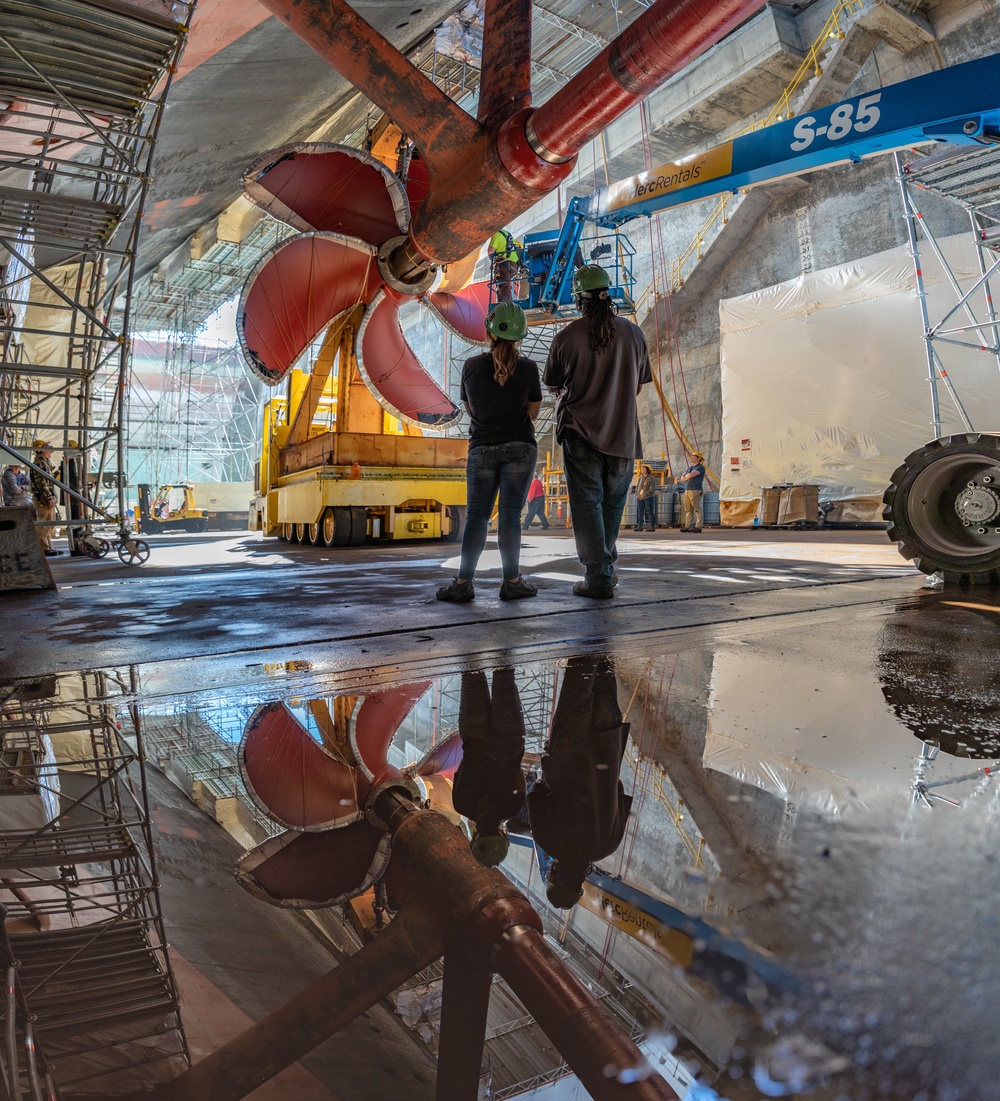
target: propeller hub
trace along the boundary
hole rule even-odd
[[[380,246],[377,258],[378,270],[385,283],[395,291],[408,295],[421,295],[433,289],[440,275],[439,268],[415,251],[406,235],[391,238]]]

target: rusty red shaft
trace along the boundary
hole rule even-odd
[[[678,72],[764,4],[765,0],[659,0],[566,86],[533,114],[527,104],[529,93],[525,87],[530,39],[530,6],[521,0],[490,0],[486,26],[492,40],[484,46],[481,122],[465,113],[342,0],[260,0],[268,8],[388,115],[416,142],[430,169],[431,191],[410,228],[408,241],[389,262],[395,276],[408,282],[430,263],[455,262],[479,247],[492,231],[522,214],[565,179],[580,148],[671,75]],[[507,51],[492,41],[498,31],[514,45]]]
[[[495,969],[509,984],[528,1011],[560,1052],[592,1097],[608,1101],[676,1101],[678,1095],[660,1075],[647,1073],[645,1059],[614,1018],[568,971],[536,929],[520,927],[505,932],[494,960]]]
[[[765,4],[765,0],[659,0],[632,23],[621,35],[533,114],[528,121],[528,139],[535,152],[545,160],[568,160],[637,102],[689,64]]]

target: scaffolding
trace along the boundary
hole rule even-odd
[[[0,1047],[0,1076],[10,1097],[106,1098],[170,1080],[189,1063],[161,916],[144,771],[142,739],[135,711],[122,703],[137,685],[100,672],[50,676],[6,688],[0,707],[0,887],[4,921],[0,944],[9,995],[3,1008],[5,1042]]]
[[[944,386],[968,432],[976,430],[947,369],[947,346],[981,351],[992,356],[1000,370],[1000,325],[990,285],[1000,269],[1000,145],[956,145],[905,164],[899,153],[895,154],[897,176],[903,203],[910,249],[914,260],[917,296],[920,306],[928,372],[934,438],[941,437],[939,383]],[[979,278],[963,289],[916,199],[920,191],[935,192],[961,205],[967,213],[977,257]],[[954,296],[941,318],[931,319],[920,252],[921,237],[938,261]]]
[[[93,524],[122,521],[125,513],[124,427],[129,375],[132,300],[139,235],[160,119],[195,0],[164,0],[139,6],[71,0],[0,0],[0,414],[0,453],[53,481],[72,518],[71,542]],[[67,457],[55,474],[31,462],[35,440],[44,440]],[[100,487],[111,487],[115,503],[101,501]]]

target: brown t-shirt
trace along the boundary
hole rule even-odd
[[[594,353],[590,341],[590,320],[582,318],[570,323],[553,337],[543,377],[546,386],[559,392],[557,404],[557,434],[561,439],[566,429],[576,433],[593,448],[610,456],[638,458],[643,455],[637,412],[636,396],[640,386],[652,381],[647,345],[641,329],[630,321],[616,316],[617,338],[610,349]]]

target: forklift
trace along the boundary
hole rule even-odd
[[[148,484],[138,484],[139,507],[138,528],[141,533],[146,534],[174,531],[185,531],[191,533],[206,532],[208,525],[208,510],[194,507],[193,487],[187,483],[161,485],[154,498],[151,494],[152,487]]]

